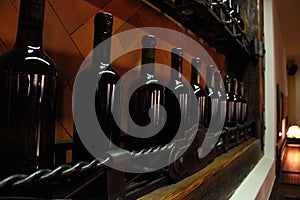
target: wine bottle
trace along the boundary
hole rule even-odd
[[[0,117],[0,156],[2,161],[0,167],[0,177],[6,176],[15,173],[30,173],[39,168],[50,168],[54,166],[55,125],[55,119],[57,88],[58,73],[54,64],[44,51],[42,43],[43,37],[43,25],[45,0],[21,0],[17,35],[15,44],[12,50],[8,51],[0,57],[0,108],[1,112]]]
[[[214,72],[215,68],[214,65],[208,65],[206,69],[206,92],[208,95],[208,105],[207,118],[206,120],[209,127],[211,122],[213,127],[213,131],[215,127],[219,127],[214,123],[218,123],[217,122],[213,120],[218,118],[219,99],[215,87],[215,79]],[[212,119],[213,121],[210,120]],[[214,126],[215,125],[217,126]]]
[[[235,109],[235,123],[237,124],[241,122],[241,118],[240,120],[241,114],[241,100],[239,99],[238,92],[238,81],[235,77],[233,80],[234,93]]]
[[[247,117],[247,107],[248,103],[246,99],[245,100],[244,91],[244,82],[239,82],[239,97],[241,104],[241,118],[240,122],[243,123],[246,121]]]
[[[235,120],[234,116],[235,112],[235,107],[234,94],[232,90],[232,79],[231,77],[227,75],[224,80],[225,86],[226,96],[227,104],[226,115],[225,122],[225,126],[230,127],[234,126],[235,124]]]
[[[218,123],[223,125],[226,117],[227,103],[226,95],[222,92],[224,90],[222,82],[222,78],[221,73],[222,72],[218,71],[216,72],[215,73],[215,89],[218,95],[219,100],[218,117]]]
[[[191,73],[191,85],[197,98],[198,102],[197,110],[199,121],[200,124],[207,128],[208,126],[207,121],[206,123],[207,115],[207,106],[208,96],[204,89],[200,85],[202,80],[200,72],[201,62],[200,58],[194,58],[192,59],[191,68],[192,66]]]
[[[113,17],[110,13],[104,12],[95,14],[95,20],[94,43],[93,60],[96,60],[96,63],[99,63],[99,74],[102,74],[101,78],[98,82],[98,86],[96,92],[95,98],[95,102],[96,114],[101,127],[111,143],[113,143],[118,146],[120,142],[120,130],[113,117],[112,111],[116,104],[120,103],[122,99],[116,99],[115,90],[116,92],[116,84],[119,80],[120,76],[110,63],[111,43],[111,39],[107,40],[112,35]],[[106,40],[102,48],[96,48],[99,44]],[[122,96],[118,95],[120,97]]]
[[[101,76],[98,83],[95,95],[95,105],[96,115],[99,123],[103,131],[110,142],[109,146],[111,147],[112,143],[119,147],[120,143],[120,130],[113,117],[112,110],[116,103],[120,103],[122,101],[120,99],[116,99],[115,90],[116,92],[116,84],[119,80],[120,76],[110,63],[111,43],[110,37],[112,35],[113,17],[110,13],[104,12],[100,12],[95,15],[94,20],[94,35],[93,50],[92,55],[93,63],[99,67],[98,71]],[[91,160],[92,157],[83,146],[83,145],[78,136],[77,132],[75,132],[74,137],[74,142],[76,146],[77,144],[77,149],[74,149],[74,161],[87,160]],[[101,44],[101,46],[97,45]]]
[[[154,105],[159,105],[164,106],[164,87],[160,84],[156,77],[154,72],[155,62],[155,55],[156,39],[154,35],[145,35],[142,39],[142,64],[139,77],[128,86],[131,88],[135,88],[136,85],[142,85],[135,90],[129,89],[134,91],[129,100],[129,112],[132,119],[138,126],[145,126],[151,123],[152,126],[151,133],[158,133],[150,137],[145,138],[137,137],[126,135],[125,148],[129,150],[140,150],[140,149],[158,146],[161,142],[160,140],[163,136],[161,126],[165,121],[163,117],[161,109],[154,109],[157,107]],[[153,112],[148,112],[153,105],[154,107]]]
[[[172,69],[170,75],[170,81],[168,85],[165,90],[165,108],[167,112],[167,119],[166,124],[168,128],[164,133],[164,144],[169,143],[174,137],[178,131],[179,127],[181,123],[186,126],[190,126],[190,106],[191,102],[190,95],[189,91],[182,79],[182,65],[183,57],[182,59],[183,52],[181,48],[173,48],[171,51],[171,67]]]

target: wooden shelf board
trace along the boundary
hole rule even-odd
[[[239,160],[240,157],[247,155],[246,152],[251,152],[254,148],[256,153],[260,147],[260,141],[255,138],[251,138],[238,146],[230,150],[226,153],[214,159],[212,163],[198,172],[184,179],[179,182],[166,186],[160,188],[138,199],[140,200],[163,199],[183,199],[188,197],[191,193],[195,191],[200,187],[205,185],[210,180],[217,175],[225,176],[226,174],[221,175],[225,168],[230,168],[233,162]],[[250,171],[251,166],[248,166],[246,171]],[[262,155],[258,155],[259,159]]]

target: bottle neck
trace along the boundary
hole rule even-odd
[[[227,93],[228,94],[232,94],[231,87],[231,82],[227,81],[229,82],[224,83],[226,84],[225,88],[226,87],[225,89]]]
[[[141,63],[142,65],[147,64],[146,66],[142,66],[141,69],[141,73],[144,74],[150,74],[154,75],[154,71],[155,55],[155,48],[142,48],[142,59]]]
[[[243,97],[244,97],[244,86],[242,82],[241,82],[239,86],[239,95]]]
[[[211,89],[215,89],[215,77],[212,75],[208,80],[208,87]]]
[[[192,67],[191,78],[191,83],[194,84],[200,84],[202,80],[201,79],[201,75],[200,74],[195,67]]]
[[[220,91],[222,87],[221,84],[221,74],[217,72],[215,75],[214,82],[215,80],[215,89],[219,91]]]
[[[94,38],[93,49],[94,47],[93,53],[93,57],[99,59],[97,62],[104,64],[110,64],[110,60],[111,44],[111,39],[107,39],[111,37],[111,32],[103,32],[95,30],[94,34]],[[100,47],[96,47],[101,43],[101,49]],[[101,42],[106,41],[103,43]]]
[[[238,81],[236,80],[234,80],[234,94],[237,95],[238,95]]]
[[[214,89],[215,85],[215,80],[213,74],[213,70],[212,68],[214,67],[210,66],[208,68],[207,66],[206,75],[206,84],[209,90],[210,89]]]
[[[18,26],[17,36],[15,44],[15,47],[25,47],[27,46],[40,47],[42,46],[43,34],[43,24],[44,14],[45,0],[21,0],[20,5],[19,19]]]
[[[174,56],[171,61],[171,66],[173,70],[171,72],[171,78],[176,79],[181,79],[182,77],[182,57],[178,56],[179,55],[174,55]]]

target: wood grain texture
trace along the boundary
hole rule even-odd
[[[83,24],[91,17],[100,9],[92,4],[82,0],[75,0],[77,1],[71,0],[49,0],[49,2],[53,8],[53,9],[60,19],[68,33],[70,34],[80,27]]]
[[[1,11],[0,18],[0,38],[8,49],[11,49],[13,46],[15,41],[18,23],[18,14],[15,8],[12,3],[8,0],[3,0],[1,1],[0,2],[0,7]]]
[[[59,123],[55,124],[60,126],[56,126],[56,141],[64,141],[64,139],[72,139],[68,136],[68,132],[71,136],[73,132],[73,123],[72,104],[72,89],[70,86],[66,86],[61,92],[58,96],[59,101],[57,105],[57,110],[59,111],[56,116],[56,118]]]
[[[1,55],[7,51],[8,50],[6,46],[5,45],[1,39],[0,41],[0,55]]]
[[[69,35],[64,28],[62,23],[49,4],[50,3],[46,3],[45,13],[44,38],[44,47],[50,57],[54,60],[57,67],[59,71],[63,74],[64,78],[68,81],[75,76],[83,60],[83,59],[75,44],[73,42]]]
[[[164,199],[168,200],[181,199],[227,199],[232,193],[234,189],[250,171],[254,163],[257,162],[260,156],[260,145],[257,139],[252,138],[229,151],[229,152],[218,157],[209,165],[200,171],[191,176],[186,178],[179,182],[171,185],[160,188],[138,199],[141,200],[151,200]],[[254,162],[248,165],[248,162]],[[236,174],[238,178],[236,180]]]

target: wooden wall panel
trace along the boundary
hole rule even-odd
[[[1,55],[7,51],[7,48],[1,39],[0,42],[0,55]]]
[[[56,12],[68,33],[70,34],[80,27],[83,24],[99,10],[99,8],[85,1],[79,0],[73,1],[75,0],[49,0],[50,3],[53,8],[54,11]]]
[[[85,57],[89,54],[92,49],[93,43],[94,24],[94,20],[92,16],[88,21],[84,24],[71,35],[73,41],[78,48],[78,49],[83,57]]]
[[[18,15],[18,14],[15,8],[12,3],[8,0],[1,0],[0,3],[0,27],[0,38],[3,42],[8,49],[9,47],[9,49],[13,47],[15,41],[17,29]]]
[[[83,58],[78,50],[78,48],[73,42],[70,36],[64,27],[59,18],[49,4],[48,2],[46,5],[45,15],[44,36],[44,45],[45,49],[50,56],[55,62],[58,69],[67,81],[74,77],[83,59]]]
[[[19,3],[20,5],[20,0],[9,0],[10,2],[18,13],[19,11],[19,5],[20,7]]]
[[[58,96],[57,112],[57,116],[56,131],[56,141],[62,141],[66,139],[71,139],[68,134],[73,135],[73,124],[72,105],[72,89],[69,87],[65,87]]]
[[[115,17],[116,17],[125,21],[125,22],[136,12],[137,12],[142,3],[141,2],[140,0],[112,0],[111,2],[106,5],[103,9],[104,10],[111,13]]]

